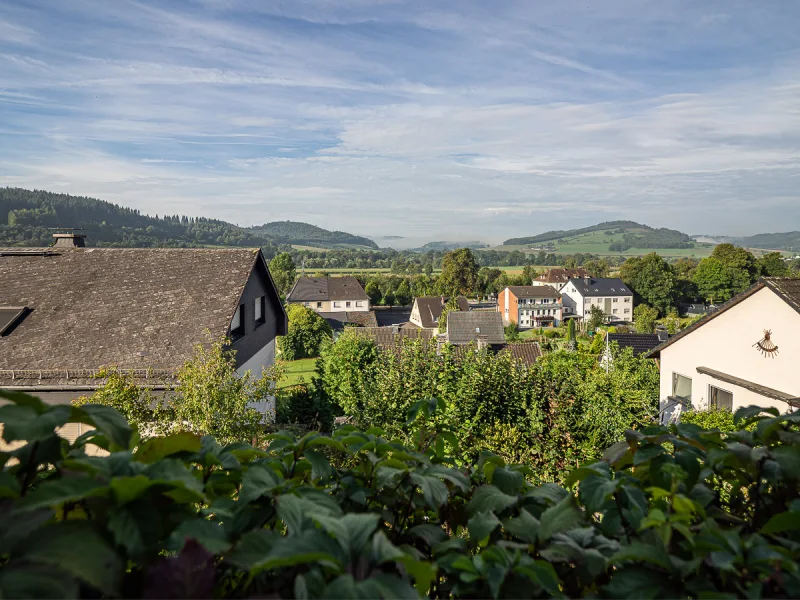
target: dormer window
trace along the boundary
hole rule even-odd
[[[0,336],[8,336],[31,311],[31,309],[27,307],[4,307],[0,306]]]

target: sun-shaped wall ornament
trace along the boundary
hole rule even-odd
[[[774,358],[777,353],[778,355],[778,346],[771,341],[771,330],[764,330],[764,337],[752,346],[755,347],[766,357],[767,356]]]

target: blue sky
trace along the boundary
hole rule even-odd
[[[244,225],[290,219],[363,234],[497,241],[509,237],[624,218],[696,233],[740,234],[800,229],[800,2],[793,0],[545,1],[245,0],[165,1],[85,0],[0,0],[0,185],[30,187],[93,196],[156,213],[216,216]]]

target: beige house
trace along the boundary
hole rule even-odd
[[[650,356],[660,359],[660,398],[662,422],[677,420],[682,410],[716,408],[736,409],[750,405],[778,408],[782,413],[800,405],[800,279],[765,278],[692,326],[651,351]]]
[[[287,303],[300,303],[319,313],[352,312],[370,312],[370,301],[362,286],[355,277],[348,276],[340,277],[300,277],[296,282],[287,297]]]
[[[585,320],[589,319],[592,307],[600,308],[603,312],[607,321],[611,323],[623,321],[628,322],[633,321],[633,292],[619,278],[600,278],[585,277],[581,278],[572,278],[559,289],[562,295],[563,317],[574,316]]]
[[[409,322],[421,328],[428,329],[434,329],[438,328],[440,318],[448,299],[442,296],[435,296],[431,297],[421,297],[415,298],[409,320]],[[460,311],[467,312],[470,310],[468,300],[460,295],[457,299]]]

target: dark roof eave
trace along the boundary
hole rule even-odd
[[[765,397],[785,402],[796,408],[800,408],[800,399],[790,394],[728,374],[706,367],[701,366],[696,368],[698,373],[710,376],[717,380],[743,388]]]

